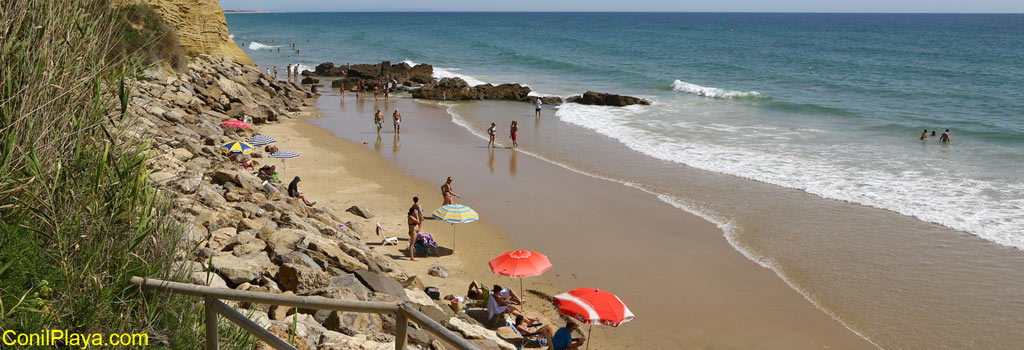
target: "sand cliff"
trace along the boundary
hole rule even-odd
[[[191,56],[206,55],[217,57],[227,57],[237,62],[252,65],[252,61],[236,44],[229,35],[228,28],[224,14],[217,0],[112,0],[114,6],[133,3],[145,3],[151,5],[167,25],[175,29],[178,36],[178,40],[187,54]]]

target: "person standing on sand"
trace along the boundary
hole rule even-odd
[[[292,71],[292,67],[291,64],[288,64],[286,70],[286,72],[288,80],[291,80]]]
[[[927,132],[926,128],[922,134],[921,133],[920,140],[925,141],[928,137]]]
[[[273,77],[276,81],[278,74],[278,69],[275,65],[273,68]]]
[[[294,74],[297,80],[299,77],[300,72],[299,70],[299,66],[297,63],[294,67]]]
[[[947,143],[951,142],[950,141],[949,129],[945,129],[944,133],[940,136],[940,142]]]
[[[448,177],[445,184],[441,185],[441,190],[443,198],[443,205],[455,204],[453,197],[460,198],[460,196],[453,192],[452,185],[453,179],[452,177]]]
[[[535,110],[535,114],[537,118],[541,117],[542,104],[543,104],[542,100],[539,98],[538,97],[535,101],[535,106],[536,106]]]
[[[414,250],[414,246],[416,239],[416,237],[420,231],[423,220],[423,216],[422,207],[418,204],[419,197],[413,197],[413,203],[408,212],[408,219],[409,231],[408,233],[410,237],[409,242],[409,246],[408,248],[410,260],[415,261]]]
[[[379,85],[375,85],[373,90],[375,101],[378,101],[378,94],[380,89],[380,85],[378,84]]]
[[[488,148],[492,148],[495,147],[496,129],[496,124],[492,122],[490,127],[487,131],[488,136],[489,134],[489,139]]]
[[[378,109],[374,116],[374,123],[375,123],[378,135],[379,137],[382,127],[383,119],[383,115],[381,111]]]
[[[393,113],[393,119],[394,131],[396,134],[400,133],[401,114],[400,113],[396,108]]]
[[[519,127],[516,121],[512,121],[510,127],[510,137],[512,140],[512,148],[516,148],[518,147],[517,136],[519,129]]]

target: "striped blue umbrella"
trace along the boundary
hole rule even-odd
[[[286,164],[285,160],[287,159],[299,157],[298,153],[287,151],[279,151],[269,155],[269,158],[275,158],[282,159],[282,163],[283,167],[282,171],[282,175],[284,175],[286,171]]]
[[[245,142],[236,141],[232,141],[226,143],[221,146],[222,151],[228,154],[247,154],[253,151],[253,146]]]
[[[455,251],[455,240],[456,236],[455,223],[466,223],[478,220],[480,215],[468,206],[457,204],[450,204],[441,207],[432,213],[432,216],[452,224],[453,232],[453,241],[452,250]]]
[[[262,146],[270,144],[276,142],[276,140],[269,136],[260,134],[261,135],[256,135],[251,137],[246,140],[246,142],[254,146]]]

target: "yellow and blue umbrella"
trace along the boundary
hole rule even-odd
[[[221,146],[222,151],[228,154],[248,154],[254,150],[253,146],[245,142],[237,141],[232,141],[226,143]]]
[[[455,251],[455,242],[456,232],[454,223],[466,223],[478,220],[480,215],[468,206],[457,204],[451,204],[443,206],[432,213],[432,216],[452,224],[453,232],[453,241],[452,250]]]

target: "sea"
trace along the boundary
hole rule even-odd
[[[569,97],[589,90],[642,97],[653,102],[647,106],[611,107],[577,105],[545,106],[542,119],[534,119],[532,106],[505,102],[449,105],[452,122],[481,137],[492,120],[504,127],[512,117],[524,125],[521,141],[523,152],[582,173],[639,188],[664,201],[719,225],[731,245],[750,259],[772,270],[816,306],[880,348],[1012,348],[1024,343],[1024,135],[1024,15],[973,14],[642,13],[301,13],[227,14],[231,36],[261,68],[294,64],[309,70],[321,62],[433,64],[435,77],[461,77],[471,85],[515,82],[529,86],[535,95]],[[939,135],[948,130],[951,142],[940,142]]]

